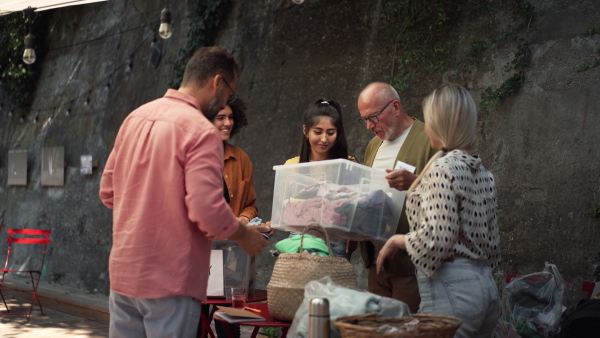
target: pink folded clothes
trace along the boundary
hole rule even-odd
[[[334,207],[328,199],[323,197],[316,197],[301,202],[293,203],[289,203],[285,205],[284,218],[285,223],[289,225],[306,225],[312,222],[316,222],[321,224],[345,226],[346,222],[346,218],[335,211]]]
[[[356,188],[335,184],[327,181],[323,181],[316,184],[307,187],[301,190],[295,197],[296,198],[307,199],[315,197],[327,197],[331,199],[341,198],[348,197],[358,192]]]

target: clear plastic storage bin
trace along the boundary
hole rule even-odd
[[[292,231],[301,232],[308,223],[316,222],[324,226],[332,239],[375,240],[385,241],[395,233],[405,198],[405,191],[399,191],[388,186],[385,172],[343,159],[332,160],[286,165],[273,166],[276,171],[272,212],[272,226]]]
[[[255,257],[248,256],[245,252],[236,242],[227,240],[214,240],[212,246],[212,254],[223,254],[223,292],[218,294],[208,294],[209,297],[221,297],[231,299],[231,287],[245,287],[250,298],[254,296],[256,270]]]

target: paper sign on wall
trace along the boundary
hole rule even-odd
[[[224,285],[223,262],[223,250],[211,250],[210,263],[208,283],[207,292],[207,296],[220,297],[224,297]]]
[[[42,168],[41,177],[43,186],[64,186],[64,147],[51,147],[49,148],[42,148]]]
[[[27,185],[27,150],[9,150],[8,157],[8,178],[7,185]]]
[[[92,168],[93,162],[92,155],[81,155],[80,157],[81,165],[80,170],[81,174],[87,175],[91,175],[92,173]]]

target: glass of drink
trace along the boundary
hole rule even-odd
[[[246,288],[244,287],[232,287],[231,289],[232,305],[233,308],[241,308],[241,309],[245,308],[245,305],[247,297],[246,292]]]

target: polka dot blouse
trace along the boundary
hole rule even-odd
[[[410,226],[410,231],[406,236],[407,251],[416,268],[428,276],[433,275],[446,259],[457,256],[486,261],[491,268],[495,269],[500,263],[500,241],[496,209],[497,203],[495,183],[492,173],[485,169],[477,155],[473,156],[459,150],[454,150],[436,160],[431,166],[419,184],[407,199],[406,212]]]

